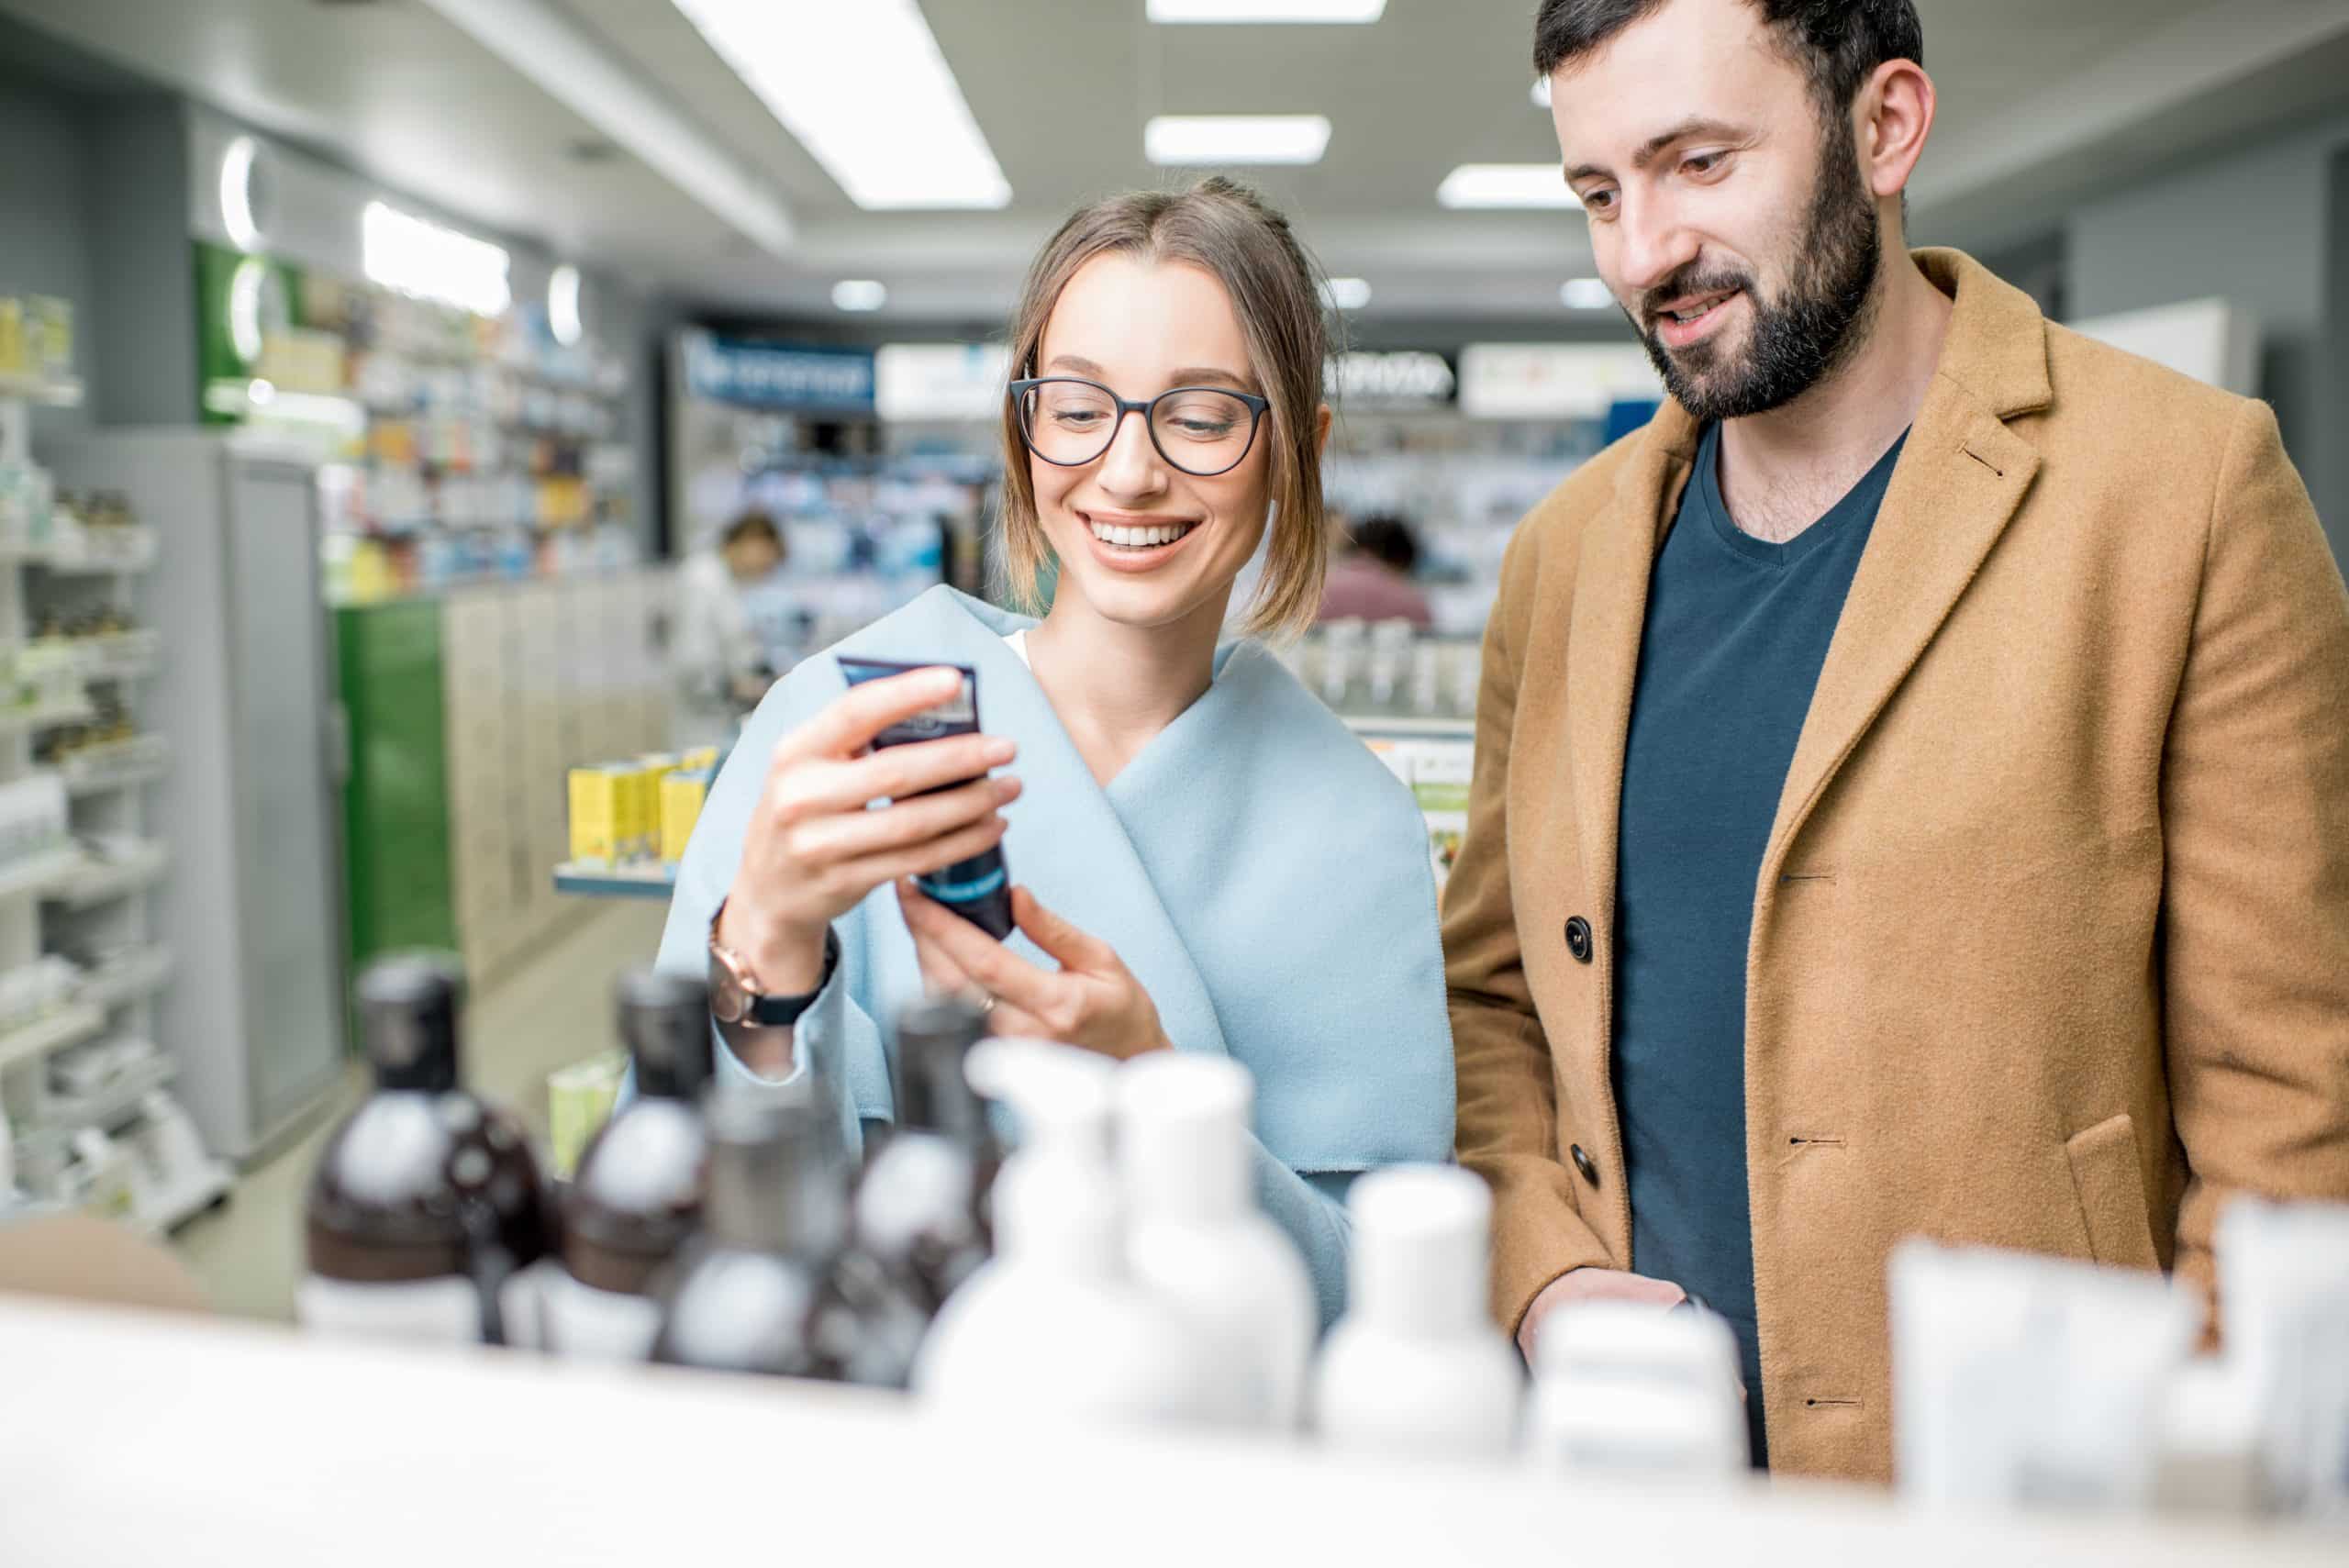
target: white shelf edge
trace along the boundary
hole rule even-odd
[[[104,1028],[106,1016],[102,1009],[78,1002],[32,1024],[0,1036],[0,1069],[49,1054],[93,1037]]]
[[[68,1096],[50,1091],[48,1109],[62,1114],[47,1115],[22,1132],[19,1141],[28,1146],[45,1139],[65,1139],[91,1126],[108,1131],[137,1116],[147,1095],[168,1085],[176,1075],[175,1062],[159,1053],[128,1073],[124,1081],[85,1097]]]
[[[0,734],[11,735],[86,721],[95,716],[95,707],[85,699],[77,704],[55,703],[0,709]]]
[[[78,406],[83,401],[83,384],[77,378],[58,378],[24,373],[0,373],[0,399],[18,399],[46,406],[60,407]]]
[[[159,881],[170,866],[169,848],[158,841],[145,842],[128,858],[105,862],[84,857],[83,863],[55,881],[44,893],[45,899],[79,911],[137,892]]]
[[[62,878],[70,875],[83,864],[80,851],[71,849],[61,849],[0,870],[0,900],[44,893]]]

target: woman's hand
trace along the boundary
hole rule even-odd
[[[985,777],[988,769],[1012,761],[1017,750],[1008,740],[974,733],[862,754],[882,729],[952,697],[962,678],[958,672],[931,668],[855,686],[782,739],[772,754],[763,791],[746,827],[740,860],[721,915],[718,940],[746,960],[771,995],[805,994],[820,984],[826,930],[875,888],[901,877],[923,874],[978,855],[999,841],[1007,826],[998,810],[1020,794],[1018,779]],[[874,811],[867,806],[883,798],[893,804]],[[970,781],[930,795],[922,792]]]
[[[982,992],[996,999],[986,1022],[996,1035],[1056,1040],[1121,1060],[1171,1047],[1151,997],[1110,947],[1043,907],[1024,886],[1012,890],[1012,910],[1016,927],[1063,966],[1055,973],[1030,963],[974,925],[919,893],[910,881],[900,881],[896,892],[927,982],[937,991]]]

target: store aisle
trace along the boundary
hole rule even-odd
[[[468,1012],[466,1076],[473,1087],[518,1113],[543,1147],[547,1117],[544,1082],[549,1072],[612,1044],[611,990],[613,977],[629,965],[647,961],[656,948],[664,906],[631,903],[606,906],[550,945],[542,954],[475,996]],[[243,1173],[227,1207],[192,1222],[176,1238],[176,1246],[220,1312],[236,1317],[289,1319],[301,1254],[300,1211],[307,1180],[324,1138],[346,1107],[364,1091],[364,1073],[354,1061],[348,1074],[341,1106],[278,1157]]]

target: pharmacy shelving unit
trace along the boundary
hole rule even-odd
[[[144,733],[73,752],[54,762],[72,840],[0,867],[0,966],[15,969],[62,952],[83,964],[73,990],[0,1037],[0,1105],[15,1129],[18,1178],[39,1196],[93,1206],[160,1234],[226,1197],[230,1170],[196,1148],[179,1105],[167,1097],[175,1065],[155,1043],[157,1005],[176,971],[173,951],[155,936],[152,893],[171,872],[171,851],[150,827],[150,794],[168,774],[170,752],[161,736]],[[39,608],[132,610],[160,550],[151,528],[115,525],[102,530],[31,527],[0,539],[0,642],[20,672],[39,669],[40,699],[0,713],[0,781],[31,777],[43,734],[95,717],[94,694],[113,690],[123,712],[152,716],[141,687],[156,672],[162,651],[153,631],[130,630],[60,644],[31,640]],[[30,468],[30,407],[78,404],[82,388],[72,382],[0,376],[0,462]],[[61,1082],[53,1071],[58,1054],[80,1046],[112,1054],[120,1068]]]

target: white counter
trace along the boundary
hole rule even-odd
[[[981,1431],[925,1419],[899,1400],[854,1391],[645,1369],[592,1370],[495,1351],[443,1352],[333,1344],[262,1327],[143,1316],[0,1296],[0,1565],[165,1568],[230,1562],[260,1568],[452,1568],[456,1564],[937,1563],[941,1568],[992,1562],[1235,1568],[1256,1564],[1592,1564],[1593,1568],[1857,1563],[1899,1568],[1998,1568],[2040,1562],[2076,1568],[2206,1568],[2215,1563],[2343,1568],[2349,1540],[2298,1533],[2209,1530],[2177,1524],[1937,1518],[1865,1491],[1803,1485],[1696,1495],[1584,1485],[1517,1469],[1358,1462],[1286,1445],[1019,1429],[1013,1416]]]

